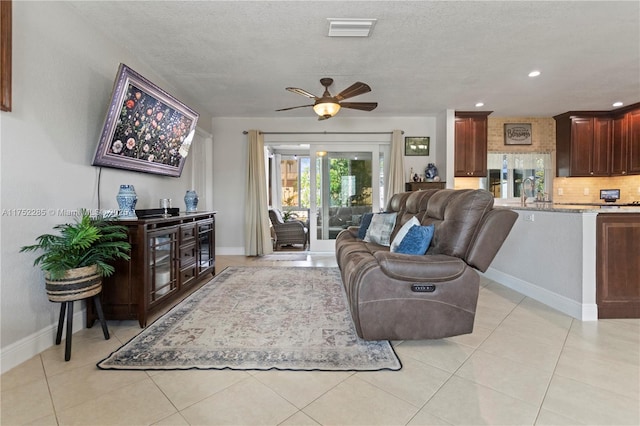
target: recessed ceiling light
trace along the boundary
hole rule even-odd
[[[536,77],[540,75],[541,73],[540,71],[534,70],[535,71],[531,71],[528,75],[530,77]]]
[[[480,107],[484,106],[484,103],[482,102],[477,102],[475,105],[475,107]]]
[[[329,22],[329,28],[328,37],[368,37],[374,26],[377,20],[378,19],[334,18],[326,18]]]
[[[614,107],[618,107],[623,106],[623,102],[618,101],[616,102],[615,102],[611,105]]]

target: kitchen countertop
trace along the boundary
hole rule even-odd
[[[571,204],[547,202],[527,202],[524,206],[519,202],[508,202],[497,200],[494,203],[494,207],[507,208],[514,210],[541,211],[573,213],[585,213],[589,212],[596,213],[640,213],[640,205],[609,205],[591,204],[587,203],[583,204]]]

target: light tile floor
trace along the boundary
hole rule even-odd
[[[640,425],[640,320],[603,320],[596,322],[580,322],[486,279],[482,279],[474,333],[441,340],[392,342],[404,368],[398,372],[168,371],[100,371],[94,365],[140,331],[135,322],[109,322],[112,339],[105,341],[98,326],[74,334],[71,362],[63,362],[64,345],[52,347],[1,376],[1,424],[72,425],[238,425],[242,424],[287,425],[465,425],[488,424],[513,425]],[[240,256],[217,256],[217,271],[231,265],[313,266],[336,266],[333,255],[312,255],[305,261],[268,261]]]

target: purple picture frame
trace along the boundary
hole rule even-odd
[[[114,86],[110,104],[92,165],[101,166],[176,177],[180,177],[195,131],[199,114],[124,64],[120,64]]]

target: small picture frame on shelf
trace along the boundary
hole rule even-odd
[[[504,140],[505,145],[532,145],[532,127],[531,123],[504,123]]]
[[[430,137],[416,137],[406,136],[405,139],[405,156],[429,156],[429,147]]]

